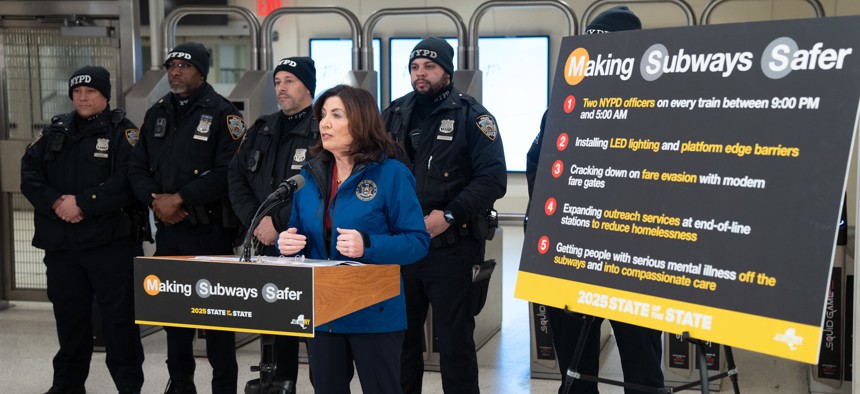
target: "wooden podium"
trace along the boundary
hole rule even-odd
[[[312,337],[315,327],[400,294],[400,268],[396,265],[357,265],[313,266],[266,262],[240,262],[232,257],[167,256],[167,257],[135,257],[134,282],[136,323],[142,324]]]

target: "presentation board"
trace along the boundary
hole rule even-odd
[[[860,54],[856,50],[860,17],[833,18],[672,28],[568,37],[562,43],[550,104],[515,294],[517,298],[678,334],[688,332],[692,337],[809,363],[817,362],[834,246],[857,119],[860,84]]]

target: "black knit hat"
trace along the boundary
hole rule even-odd
[[[641,29],[641,23],[639,18],[626,6],[616,6],[601,13],[586,27],[586,34],[593,34],[614,32],[618,31],[635,30]]]
[[[211,57],[209,51],[201,44],[194,42],[187,42],[176,46],[169,52],[165,60],[164,65],[166,67],[172,59],[178,59],[186,61],[190,63],[196,67],[204,78],[205,80],[208,75]]]
[[[273,73],[273,78],[279,71],[286,71],[296,76],[305,86],[310,92],[312,97],[315,95],[316,79],[316,75],[315,62],[309,57],[290,57],[282,59],[277,63]]]
[[[427,37],[416,45],[410,55],[409,63],[410,67],[414,59],[419,58],[429,59],[443,68],[448,74],[453,76],[454,65],[453,64],[454,49],[443,39],[436,37]]]
[[[72,96],[72,93],[75,87],[80,86],[86,86],[94,88],[97,90],[109,101],[111,97],[111,91],[110,72],[105,68],[98,66],[84,66],[75,71],[69,79],[69,89],[68,93],[71,100]]]

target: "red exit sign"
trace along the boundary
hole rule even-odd
[[[258,8],[258,14],[264,17],[268,15],[273,11],[281,7],[281,0],[257,0]]]

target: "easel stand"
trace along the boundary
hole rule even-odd
[[[260,372],[260,378],[254,379],[247,382],[244,391],[245,394],[291,394],[295,393],[295,382],[288,380],[275,380],[276,361],[275,340],[275,336],[271,335],[261,335],[260,341],[261,347],[261,363],[257,366],[251,366],[251,372]]]
[[[704,341],[690,337],[688,332],[685,331],[682,335],[682,338],[695,345],[697,359],[697,363],[700,373],[700,381],[688,383],[672,389],[677,392],[698,386],[701,386],[701,392],[706,394],[710,392],[708,382],[720,379],[727,376],[729,377],[735,394],[740,394],[737,377],[737,369],[735,364],[731,347],[722,345],[725,351],[727,366],[727,370],[713,376],[708,377],[707,366],[707,362],[704,350],[705,345]]]
[[[724,346],[728,370],[719,374],[709,377],[707,370],[707,364],[702,341],[690,337],[688,332],[683,333],[684,339],[696,345],[696,349],[701,380],[675,387],[652,387],[631,383],[582,374],[578,372],[578,367],[588,338],[588,334],[596,320],[594,316],[586,315],[573,312],[565,307],[565,313],[576,318],[582,319],[583,323],[572,358],[565,376],[564,386],[562,392],[566,394],[570,392],[574,380],[578,379],[607,384],[650,393],[665,394],[672,393],[700,386],[703,394],[709,393],[708,382],[730,376],[735,394],[739,394],[737,379],[737,371],[730,346]]]

